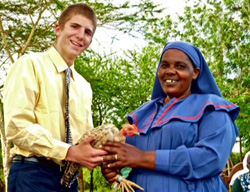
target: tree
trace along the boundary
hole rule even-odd
[[[129,51],[126,53],[127,59],[115,57],[116,58],[108,58],[97,55],[94,53],[88,53],[78,59],[76,63],[76,69],[86,80],[90,82],[93,90],[93,117],[95,126],[111,122],[120,125],[126,122],[126,114],[132,111],[150,99],[150,97],[153,85],[156,68],[160,56],[153,47],[147,47],[140,54],[136,51]]]
[[[0,46],[1,50],[0,58],[3,64],[11,62],[12,63],[20,56],[29,51],[43,51],[53,44],[55,37],[53,30],[53,28],[61,11],[68,5],[74,2],[82,2],[80,1],[58,0],[13,0],[0,3],[1,13],[0,21],[1,37]],[[110,0],[103,2],[99,2],[88,0],[85,2],[90,5],[96,12],[98,19],[98,23],[99,27],[107,28],[112,30],[116,30],[133,35],[136,35],[133,33],[143,33],[145,25],[156,20],[155,14],[162,12],[162,9],[159,8],[150,1],[142,0],[136,3],[128,1],[124,3],[121,2],[116,5]]]

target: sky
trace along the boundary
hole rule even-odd
[[[117,37],[121,40],[117,41],[114,41],[111,46],[112,39],[110,38],[118,32],[114,31],[106,30],[100,27],[96,30],[93,41],[90,47],[91,48],[95,51],[101,54],[104,53],[108,53],[115,52],[119,55],[123,53],[124,50],[131,49],[140,49],[148,44],[147,43],[141,38],[134,38],[128,35],[122,34],[122,32],[119,33]],[[180,14],[184,12],[184,8],[186,4],[184,0],[153,0],[154,4],[158,4],[162,7],[166,8],[166,11],[174,17],[178,13]]]

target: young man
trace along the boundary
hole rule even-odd
[[[91,43],[96,27],[96,16],[93,10],[87,5],[83,3],[79,3],[70,6],[64,10],[59,19],[58,23],[55,27],[56,41],[54,46],[44,53],[33,53],[20,57],[14,65],[8,75],[4,88],[4,112],[6,136],[14,145],[11,151],[11,156],[13,160],[8,180],[8,191],[13,192],[26,192],[77,191],[77,182],[75,182],[70,189],[65,188],[60,182],[63,172],[65,160],[79,163],[92,170],[101,163],[106,152],[105,151],[92,148],[91,143],[95,138],[89,138],[82,142],[78,145],[74,146],[65,142],[66,134],[65,118],[66,112],[66,79],[65,70],[70,67],[71,71],[69,94],[69,111],[70,129],[74,144],[78,141],[84,132],[88,129],[93,128],[91,111],[92,97],[92,92],[90,84],[74,70],[74,62],[75,58],[88,48]]]

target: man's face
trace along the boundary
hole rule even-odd
[[[63,29],[62,29],[60,25],[58,23],[55,27],[55,33],[57,37],[57,39],[55,47],[57,50],[67,63],[70,61],[74,61],[74,59],[89,47],[92,41],[92,38],[94,34],[94,25],[91,20],[81,15],[74,15],[70,20],[66,22]]]

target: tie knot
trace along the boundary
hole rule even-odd
[[[70,78],[71,74],[71,69],[69,68],[66,69],[67,78]]]

